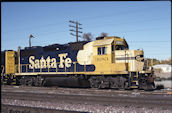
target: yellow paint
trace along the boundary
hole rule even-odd
[[[111,71],[111,68],[109,68],[111,64],[111,55],[110,54],[108,55],[99,55],[93,56],[93,63],[95,66],[96,67],[95,72],[97,71],[100,72]]]
[[[5,74],[10,74],[15,73],[15,51],[6,51],[5,54]]]
[[[135,71],[142,71],[143,70],[144,62],[140,61],[145,57],[141,58],[138,56],[143,55],[144,55],[143,51],[141,50],[134,50],[134,57],[136,57],[136,61],[135,59],[134,62]]]
[[[94,64],[96,68],[94,72],[96,73],[99,72],[103,74],[111,74],[115,72],[123,71],[127,71],[128,64],[126,63],[112,63],[111,54],[107,54],[109,55],[99,55],[93,56],[93,64]]]
[[[128,66],[127,65],[129,64],[125,63],[127,64],[123,63],[113,63],[115,64],[111,64],[111,68],[112,72],[117,71],[128,71],[128,67],[127,69]]]
[[[114,40],[114,38],[110,38],[112,39],[107,39],[99,40],[95,40],[93,46],[100,46],[98,47],[103,46],[110,45]]]

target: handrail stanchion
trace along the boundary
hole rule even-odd
[[[66,64],[65,66],[65,73],[66,71]]]
[[[72,71],[76,72],[76,62],[72,63],[74,64],[74,68],[73,66],[74,70]]]
[[[26,65],[26,73],[27,71],[27,63]]]
[[[18,73],[22,73],[22,64],[20,64],[20,72]]]
[[[75,62],[75,72],[77,72],[76,65],[77,67],[77,62]]]
[[[58,65],[58,61],[56,64],[56,73],[57,71]]]
[[[84,61],[84,72],[86,72],[86,66]]]
[[[40,69],[40,72],[42,72],[42,66]]]

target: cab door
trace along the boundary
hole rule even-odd
[[[112,63],[115,63],[115,46],[112,42],[111,47],[111,55],[112,61],[111,59]]]

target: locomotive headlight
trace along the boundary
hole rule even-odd
[[[144,60],[144,59],[143,55],[138,55],[134,58],[138,61],[143,62]]]

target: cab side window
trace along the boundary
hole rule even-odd
[[[98,55],[102,55],[107,54],[107,48],[105,47],[98,47]]]
[[[98,55],[101,55],[101,48],[99,46],[98,51]]]

